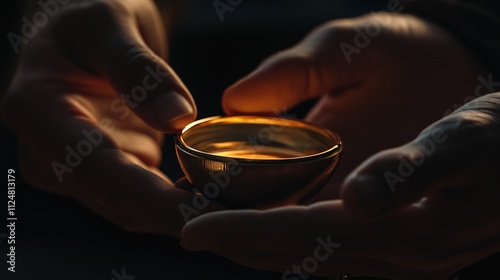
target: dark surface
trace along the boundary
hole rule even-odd
[[[189,253],[179,247],[176,239],[163,236],[127,233],[85,209],[73,200],[42,192],[24,183],[21,176],[17,176],[16,204],[18,221],[16,231],[16,274],[6,274],[6,239],[0,240],[0,279],[75,279],[113,279],[112,269],[121,274],[122,268],[137,280],[177,279],[282,279],[281,274],[258,271],[243,267],[207,253]],[[376,8],[376,4],[366,5],[366,1],[308,1],[297,1],[245,1],[231,13],[226,13],[224,21],[220,21],[210,1],[194,1],[187,15],[173,34],[171,49],[171,64],[195,96],[200,111],[199,118],[223,113],[219,101],[224,88],[251,70],[265,57],[298,41],[313,27],[331,18],[355,15]],[[19,172],[15,159],[15,136],[11,133],[0,127],[0,172],[6,173],[7,168],[12,168]],[[182,175],[175,158],[171,137],[167,137],[162,168],[174,180]],[[309,104],[293,110],[297,114],[303,114]],[[6,204],[6,195],[3,191],[0,199],[3,208]],[[0,233],[6,233],[3,221],[0,226]],[[466,279],[487,279],[471,277]],[[255,3],[267,3],[262,6]]]

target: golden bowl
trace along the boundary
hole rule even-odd
[[[231,116],[229,117],[212,117],[196,121],[188,125],[176,138],[176,151],[181,167],[189,182],[210,199],[216,200],[234,208],[257,208],[262,209],[300,203],[309,198],[322,188],[331,176],[340,156],[343,146],[339,136],[327,130],[297,120],[254,116]]]

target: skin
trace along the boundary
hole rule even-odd
[[[440,119],[452,106],[475,94],[479,75],[486,77],[489,73],[479,60],[444,30],[433,24],[411,16],[374,14],[360,18],[330,22],[314,31],[299,44],[268,59],[254,72],[228,89],[222,104],[229,114],[264,113],[291,107],[309,98],[320,98],[306,120],[340,133],[346,145],[343,160],[329,185],[310,202],[323,201],[307,206],[292,206],[263,211],[247,210],[218,212],[195,219],[183,228],[182,245],[191,250],[208,250],[245,265],[261,269],[284,271],[314,255],[318,237],[340,245],[311,273],[331,276],[340,272],[400,279],[439,279],[499,250],[498,199],[497,149],[500,95],[493,94],[477,99],[446,118]],[[193,194],[182,189],[188,188],[183,180],[177,187],[158,169],[162,132],[175,132],[196,117],[196,108],[189,92],[165,61],[168,51],[162,23],[155,6],[150,1],[100,1],[80,0],[69,3],[24,47],[18,70],[2,106],[4,120],[19,136],[21,171],[28,182],[45,190],[71,197],[127,230],[179,235],[184,222],[178,209],[180,203],[192,205]],[[67,147],[75,148],[86,139],[82,131],[97,133],[103,138],[78,165],[58,179],[52,167],[54,162],[66,163]],[[128,94],[137,86],[143,86],[148,66],[160,72],[162,80],[137,105],[121,103],[120,110],[113,109],[113,102]],[[377,23],[381,31],[358,53],[350,55],[350,64],[338,46],[343,42],[353,44],[357,29]],[[426,159],[403,181],[390,186],[383,175],[387,170],[397,174],[402,157],[409,160]],[[225,207],[212,202],[204,211],[220,210]],[[437,143],[434,151],[427,156],[428,141]],[[437,119],[431,126],[415,137],[423,129]]]
[[[345,151],[338,169],[327,187],[306,206],[290,206],[261,211],[255,210],[223,211],[204,215],[188,222],[182,232],[181,245],[190,250],[207,250],[253,268],[283,272],[303,263],[305,259],[314,255],[318,237],[341,244],[310,273],[326,276],[348,273],[352,276],[368,276],[395,279],[441,279],[500,250],[500,225],[498,201],[500,197],[498,167],[500,128],[500,93],[485,95],[489,91],[478,81],[477,76],[488,77],[488,69],[467,49],[445,30],[430,22],[410,15],[373,13],[359,18],[331,21],[313,31],[300,43],[267,59],[254,71],[227,89],[222,104],[229,114],[251,114],[289,108],[309,98],[320,98],[305,120],[337,132],[345,142]],[[352,45],[357,31],[375,23],[381,30],[359,53],[351,55],[349,63],[339,46],[343,41]],[[413,172],[397,171],[403,160],[413,163]],[[480,95],[484,95],[450,114],[453,104],[462,104]],[[398,180],[387,180],[387,172],[400,176]]]
[[[164,132],[175,133],[196,118],[196,106],[188,90],[166,61],[168,52],[166,33],[159,13],[153,1],[115,0],[100,1],[92,0],[78,0],[59,7],[60,11],[24,46],[17,71],[2,105],[3,117],[6,124],[17,133],[19,141],[19,163],[24,178],[33,185],[45,190],[74,198],[95,212],[127,230],[158,233],[178,236],[185,221],[178,208],[181,202],[192,207],[194,194],[175,187],[172,181],[158,168],[161,158],[161,146]],[[73,167],[67,160],[69,154],[67,147],[77,150],[88,138],[84,132],[92,135],[96,144],[92,145],[89,152],[85,149],[79,162],[73,158]],[[225,208],[215,203],[211,203],[202,212]],[[64,172],[54,170],[55,161],[67,167]]]

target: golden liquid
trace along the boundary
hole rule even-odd
[[[281,159],[298,157],[306,155],[304,153],[293,150],[279,147],[265,146],[240,145],[238,148],[226,147],[225,149],[215,150],[211,151],[211,154],[221,156],[234,158],[249,159]]]

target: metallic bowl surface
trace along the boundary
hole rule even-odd
[[[328,180],[338,162],[343,146],[339,136],[329,131],[297,120],[252,116],[236,116],[232,117],[213,117],[196,121],[187,126],[176,138],[176,152],[182,169],[188,180],[209,198],[219,201],[233,207],[244,208],[266,208],[299,203],[314,195]]]

